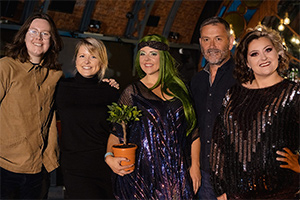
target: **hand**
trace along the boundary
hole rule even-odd
[[[280,151],[276,151],[277,154],[282,156],[284,157],[277,157],[276,160],[279,161],[285,162],[288,164],[286,165],[280,165],[281,168],[285,168],[290,169],[298,173],[300,173],[300,165],[298,161],[299,155],[297,154],[292,153],[289,149],[285,147],[285,148],[282,149],[286,152]]]
[[[119,157],[107,156],[105,160],[105,161],[109,166],[112,170],[113,172],[121,176],[123,176],[129,174],[133,172],[133,170],[125,170],[128,169],[130,167],[131,167],[135,164],[123,166],[121,165],[121,161],[130,161],[126,158]]]
[[[221,196],[217,197],[217,200],[227,200],[227,196],[226,193],[222,194]]]
[[[114,80],[116,79],[108,79],[106,78],[101,81],[106,82],[108,82],[111,87],[116,87],[114,88],[119,89],[119,83]]]
[[[200,166],[192,165],[189,171],[190,173],[191,178],[193,183],[193,188],[194,194],[196,194],[201,185],[201,177]]]

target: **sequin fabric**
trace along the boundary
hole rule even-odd
[[[164,101],[159,98],[140,82],[136,82],[125,89],[120,98],[119,102],[128,105],[136,105],[142,112],[141,120],[129,125],[128,142],[138,144],[136,156],[135,169],[133,173],[123,176],[114,175],[114,192],[116,199],[192,199],[193,195],[192,186],[188,171],[189,165],[188,155],[190,154],[190,138],[186,136],[186,128],[185,119],[181,102],[177,99],[170,101]],[[122,134],[120,127],[116,126],[116,135],[122,139]]]
[[[287,147],[293,152],[299,149],[299,127],[300,93],[299,84],[285,80],[283,81],[270,87],[261,89],[248,89],[238,84],[234,86],[229,90],[224,99],[222,110],[216,121],[213,134],[210,161],[212,182],[215,190],[218,196],[226,192],[230,199],[286,199],[293,198],[299,187],[299,175],[291,170],[280,168],[279,165],[284,163],[275,160],[279,155],[276,154],[277,149],[283,151],[282,148]]]

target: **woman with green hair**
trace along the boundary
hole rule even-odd
[[[142,116],[139,121],[136,121],[129,124],[128,142],[138,144],[136,156],[135,170],[128,171],[129,166],[120,166],[121,161],[127,160],[126,158],[114,157],[111,151],[112,145],[120,143],[123,139],[122,131],[116,125],[116,131],[110,135],[105,160],[115,174],[114,185],[114,194],[117,199],[192,199],[200,186],[200,182],[201,178],[199,164],[200,141],[197,129],[195,129],[196,123],[196,118],[195,113],[189,93],[187,88],[177,73],[175,60],[168,51],[169,49],[168,42],[164,37],[157,35],[149,35],[140,40],[138,47],[138,53],[136,57],[135,66],[141,79],[127,87],[123,92],[119,100],[120,104],[135,106],[142,111]],[[191,157],[191,164],[189,161]]]

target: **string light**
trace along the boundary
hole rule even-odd
[[[233,35],[234,35],[234,31],[232,27],[232,24],[230,24],[230,34]]]
[[[231,34],[234,38],[233,45],[236,45],[237,43],[235,39],[235,35],[232,24],[230,24],[230,36]]]
[[[283,24],[283,19],[280,20],[280,25],[278,26],[278,30],[281,31],[283,31],[285,28]]]
[[[288,12],[285,13],[285,18],[283,23],[286,25],[290,24],[290,20],[288,16]]]
[[[286,43],[284,37],[282,40],[282,45],[286,46]]]
[[[300,42],[299,38],[294,35],[293,36],[291,39],[291,42],[294,44],[299,45],[300,43]]]
[[[260,31],[262,31],[262,26],[261,21],[259,21],[257,26],[257,30]]]
[[[292,38],[291,37],[291,42],[294,43],[296,43],[296,38],[294,34]]]
[[[288,51],[288,47],[287,46],[284,38],[282,38],[282,44],[285,50]]]

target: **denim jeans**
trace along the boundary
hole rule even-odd
[[[44,171],[41,172],[36,174],[27,174],[17,173],[11,172],[2,168],[0,168],[1,172],[0,181],[0,195],[1,199],[39,199],[41,198],[41,194],[43,183],[43,177]]]
[[[212,186],[210,182],[210,174],[202,170],[201,171],[201,186],[196,195],[195,194],[195,199],[204,200],[216,200],[216,197]]]

